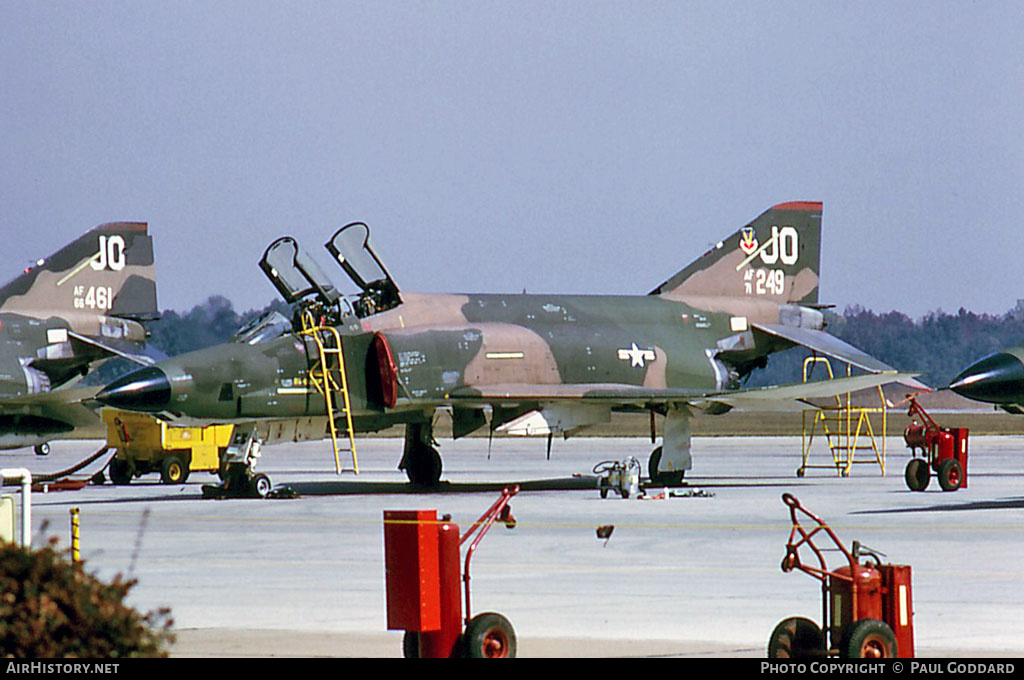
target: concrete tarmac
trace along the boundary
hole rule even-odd
[[[634,455],[645,464],[652,445],[643,438],[577,438],[555,442],[550,460],[546,460],[544,439],[502,438],[492,443],[476,438],[440,442],[446,472],[438,492],[415,492],[395,468],[401,454],[401,439],[359,439],[359,474],[336,475],[329,442],[268,446],[258,469],[299,494],[295,499],[203,500],[200,486],[218,481],[212,474],[195,472],[185,485],[163,486],[154,473],[122,488],[107,485],[33,495],[33,525],[69,545],[69,508],[81,508],[81,551],[87,570],[107,579],[119,573],[138,579],[129,601],[141,611],[170,606],[178,638],[171,655],[189,657],[401,657],[401,631],[386,631],[382,515],[385,509],[437,509],[467,529],[510,482],[524,486],[512,504],[518,527],[495,526],[477,549],[471,564],[473,612],[499,611],[513,622],[523,657],[763,657],[768,636],[780,619],[798,615],[821,621],[819,582],[802,573],[780,571],[791,522],[780,495],[788,491],[831,525],[848,547],[854,539],[886,555],[886,561],[912,565],[915,632],[918,657],[1024,656],[1024,436],[972,438],[968,488],[946,494],[933,479],[927,492],[910,493],[902,477],[908,454],[900,438],[889,438],[885,476],[877,464],[856,465],[847,479],[830,469],[813,469],[799,479],[800,437],[695,437],[687,495],[660,500],[598,496],[592,473],[595,463]],[[27,467],[38,474],[64,469],[96,450],[102,442],[55,442],[48,458],[35,457],[29,450],[3,454],[3,467]],[[832,461],[823,445],[811,454],[812,464]],[[613,524],[609,540],[598,539],[596,528]]]

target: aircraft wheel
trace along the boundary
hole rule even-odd
[[[951,458],[942,462],[938,468],[937,475],[940,486],[943,491],[956,491],[960,486],[963,479],[963,471],[958,461]]]
[[[223,489],[227,491],[232,495],[237,496],[244,495],[247,489],[251,489],[251,481],[246,464],[236,463],[227,464],[224,474]]]
[[[127,485],[132,481],[133,473],[131,465],[128,461],[115,457],[111,461],[108,469],[111,481],[114,485]]]
[[[465,655],[470,658],[515,658],[517,645],[516,637],[511,624],[505,617],[500,614],[491,612],[477,615],[470,620],[464,635]]]
[[[259,473],[253,477],[250,483],[253,493],[260,498],[266,498],[272,490],[272,484],[267,474]]]
[[[220,478],[222,482],[227,480],[229,476],[229,463],[225,461],[226,447],[220,447],[218,457],[219,465],[215,474]]]
[[[659,446],[652,453],[648,462],[648,475],[653,485],[658,486],[681,486],[686,471],[662,472],[658,470],[662,454],[663,448]]]
[[[50,445],[45,442],[35,445],[33,449],[36,455],[41,456],[47,456],[50,452]]]
[[[930,468],[926,460],[922,458],[914,457],[908,463],[905,470],[905,480],[909,489],[913,491],[922,491],[926,489],[930,481]]]
[[[160,469],[161,475],[161,481],[165,484],[179,484],[184,483],[188,476],[188,469],[185,465],[180,457],[173,455],[165,458],[161,463]]]
[[[790,617],[780,622],[775,628],[770,636],[767,651],[768,658],[790,658],[795,659],[822,658],[824,654],[824,637],[822,631],[815,622],[803,617]]]
[[[442,463],[440,455],[434,447],[423,447],[415,450],[406,463],[405,471],[410,482],[416,486],[433,487],[438,485],[442,470]]]
[[[402,644],[403,650],[403,658],[419,658],[419,633],[412,631],[405,631]]]
[[[882,621],[874,619],[862,619],[848,625],[842,636],[839,649],[841,658],[895,658],[898,653],[897,642],[894,633],[889,625]]]

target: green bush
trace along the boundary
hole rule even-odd
[[[94,658],[167,657],[164,647],[175,640],[170,630],[173,621],[167,608],[143,615],[122,602],[137,580],[125,580],[118,574],[109,585],[84,572],[82,565],[73,563],[65,553],[57,551],[54,538],[42,549],[28,550],[10,543],[0,542],[0,656],[18,658]]]

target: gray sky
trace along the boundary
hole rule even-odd
[[[1017,2],[525,2],[253,2],[56,2],[0,0],[0,218],[6,278],[101,221],[147,220],[154,236],[161,308],[186,309],[215,293],[229,297],[239,310],[262,306],[276,295],[255,264],[268,243],[279,235],[294,235],[343,284],[321,246],[338,226],[367,221],[379,251],[401,288],[420,291],[499,292],[644,293],[775,202],[818,199],[825,202],[821,301],[919,315],[935,309],[1002,313],[1024,296],[1019,223],[1024,216],[1024,4]]]

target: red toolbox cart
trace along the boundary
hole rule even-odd
[[[406,658],[510,658],[516,655],[516,638],[511,623],[501,614],[491,612],[470,616],[470,561],[474,551],[496,520],[503,521],[509,529],[516,525],[508,501],[520,490],[517,486],[504,488],[500,497],[472,526],[460,539],[458,525],[450,521],[450,516],[437,519],[437,510],[384,511],[384,539],[388,630],[405,630],[403,653]],[[475,535],[465,554],[464,567],[460,574],[460,548]],[[460,593],[459,578],[464,583],[464,593]],[[465,601],[465,619],[462,606],[463,594]]]

